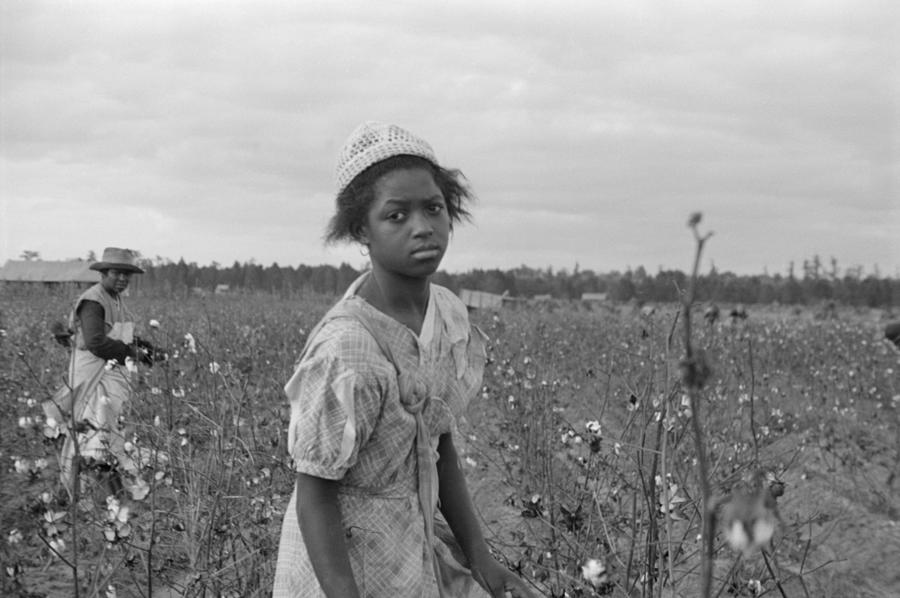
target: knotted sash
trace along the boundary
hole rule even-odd
[[[442,580],[441,569],[434,552],[435,542],[434,523],[434,506],[437,502],[438,490],[437,467],[430,441],[430,432],[424,419],[424,410],[430,399],[422,383],[413,383],[408,374],[400,371],[389,344],[385,342],[362,313],[355,310],[354,315],[376,342],[385,356],[395,368],[398,378],[398,384],[401,403],[407,412],[414,416],[416,422],[417,490],[420,507],[423,514],[428,556],[432,565],[440,597],[446,597]]]

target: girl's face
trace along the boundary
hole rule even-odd
[[[369,208],[365,224],[361,232],[361,241],[368,246],[371,259],[374,266],[405,277],[418,278],[428,277],[437,270],[448,245],[451,227],[451,223],[445,200],[430,171],[424,168],[410,168],[391,171],[378,178],[374,186],[374,200]]]

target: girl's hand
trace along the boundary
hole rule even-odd
[[[488,557],[485,561],[472,568],[472,573],[475,580],[489,593],[492,598],[538,598],[528,587],[524,581],[492,558]]]

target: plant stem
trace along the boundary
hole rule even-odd
[[[749,360],[750,376],[750,391],[749,395],[750,407],[750,426],[754,450],[754,469],[758,470],[760,465],[759,462],[759,453],[758,436],[755,424],[755,373],[754,369],[752,339],[747,338]]]
[[[702,550],[701,555],[701,598],[709,598],[711,589],[713,548],[713,520],[714,514],[711,503],[711,490],[709,480],[709,467],[705,436],[701,425],[700,400],[699,392],[701,383],[695,371],[688,376],[687,392],[691,406],[691,421],[694,441],[698,464],[699,481],[701,493],[702,530],[701,535]],[[691,278],[688,283],[687,295],[683,301],[685,361],[687,368],[697,369],[696,356],[692,343],[691,310],[695,300],[699,266],[703,248],[711,233],[701,237],[696,228],[696,223],[691,224],[696,242],[696,248]]]
[[[764,548],[761,552],[767,569],[774,581],[779,592],[783,598],[787,598],[784,590],[781,584],[779,577],[777,576],[770,563],[769,558],[765,549]],[[774,553],[773,558],[774,560]]]

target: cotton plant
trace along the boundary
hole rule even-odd
[[[688,500],[681,495],[679,485],[671,480],[671,474],[669,480],[664,485],[662,476],[657,475],[655,479],[657,488],[659,492],[658,507],[660,513],[669,517],[674,520],[679,520],[683,519],[679,512],[680,505],[685,504]]]
[[[45,418],[41,412],[42,400],[22,390],[4,429],[0,458],[12,478],[29,490],[20,502],[26,506],[30,517],[0,535],[1,548],[14,556],[4,564],[5,580],[15,586],[34,565],[29,555],[40,555],[46,567],[54,561],[66,563],[78,579],[88,580],[95,570],[101,573],[86,595],[114,595],[135,582],[120,583],[135,557],[134,543],[150,542],[155,566],[173,550],[169,545],[153,547],[170,534],[184,542],[175,544],[192,555],[212,562],[209,568],[222,568],[222,553],[196,554],[193,534],[198,525],[187,512],[171,518],[148,504],[160,490],[162,500],[187,500],[192,504],[207,500],[208,494],[192,496],[181,474],[188,468],[195,467],[194,456],[210,450],[209,439],[223,438],[216,465],[220,469],[214,483],[227,484],[233,476],[232,469],[246,466],[234,447],[241,446],[243,431],[251,418],[224,419],[223,397],[232,402],[239,400],[229,392],[243,371],[232,366],[236,348],[227,344],[216,345],[222,352],[198,360],[195,354],[208,348],[189,332],[173,342],[181,354],[161,368],[146,369],[139,364],[105,363],[106,369],[132,370],[131,382],[136,391],[124,418],[123,437],[109,440],[124,450],[116,459],[88,458],[84,450],[75,462],[80,468],[78,494],[68,499],[48,466],[54,464],[53,450],[70,434],[68,418]],[[248,479],[252,499],[241,517],[244,521],[233,526],[219,522],[217,541],[258,541],[283,506],[283,497],[272,491],[281,478],[273,462],[254,465]],[[198,434],[195,422],[184,415],[199,412],[217,419],[209,435]],[[107,504],[107,481],[115,477],[121,481],[120,489]],[[148,336],[164,334],[158,320],[144,321]],[[256,351],[247,357],[254,369],[271,365]],[[54,367],[35,363],[35,371],[56,376]],[[238,570],[232,577],[254,579],[258,571]],[[90,423],[75,422],[76,432],[90,432]],[[115,577],[107,588],[105,576]],[[244,595],[222,590],[221,595]],[[8,588],[0,582],[0,595]],[[156,535],[148,535],[150,529],[158,530]]]
[[[722,506],[720,520],[723,533],[730,547],[748,557],[756,551],[768,547],[776,529],[778,520],[775,493],[771,485],[767,483],[762,475],[757,474],[751,484],[737,489]]]
[[[122,503],[116,498],[112,496],[108,496],[106,501],[107,507],[107,518],[104,528],[104,536],[107,542],[111,545],[130,538],[132,531],[132,527],[130,523],[131,513],[131,507]]]
[[[581,567],[582,579],[589,584],[596,590],[601,590],[606,588],[610,584],[610,580],[605,563],[602,560],[594,558],[588,558]]]
[[[184,340],[183,345],[188,353],[196,355],[197,351],[196,341],[192,333],[187,332],[183,338]]]
[[[600,453],[603,438],[602,433],[602,428],[600,422],[596,420],[591,420],[585,423],[585,427],[588,435],[590,450],[594,453]]]

